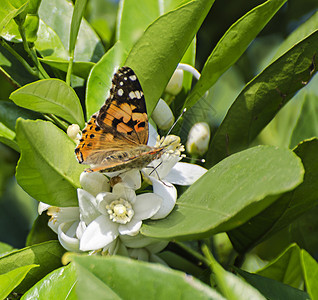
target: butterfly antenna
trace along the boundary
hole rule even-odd
[[[184,114],[185,113],[187,109],[185,107],[182,112],[177,119],[173,124],[166,135],[167,136],[169,135],[177,123]]]
[[[206,161],[205,159],[201,159],[189,157],[183,154],[183,155],[180,156],[184,159],[186,159],[192,162],[198,162],[205,163]]]

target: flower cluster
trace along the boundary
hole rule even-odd
[[[40,215],[45,209],[50,217],[49,227],[58,234],[58,238],[62,246],[69,251],[99,253],[103,255],[110,254],[119,254],[144,260],[157,261],[161,259],[153,255],[165,248],[168,242],[143,236],[140,231],[143,221],[149,219],[156,220],[164,218],[173,210],[177,199],[177,188],[173,185],[190,185],[205,173],[206,169],[197,165],[181,162],[183,149],[179,137],[171,135],[160,139],[155,129],[149,123],[149,138],[148,145],[154,147],[166,147],[161,157],[153,161],[146,167],[141,170],[135,169],[124,172],[119,172],[104,174],[96,172],[89,173],[83,172],[80,177],[80,181],[82,188],[77,190],[78,200],[78,207],[55,207],[40,203],[39,208]],[[73,128],[72,135],[74,139],[78,139],[78,128]]]

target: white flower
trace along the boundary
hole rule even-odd
[[[188,135],[188,139],[186,145],[188,153],[192,154],[193,155],[203,155],[208,149],[210,138],[210,129],[209,125],[205,122],[200,122],[195,124],[194,124],[190,130]]]
[[[180,142],[180,138],[176,136],[170,135],[160,140],[158,137],[155,147],[167,146],[163,155],[158,159],[151,162],[146,168],[142,169],[143,174],[150,180],[153,186],[153,192],[162,197],[164,201],[159,210],[151,219],[160,219],[167,215],[171,212],[175,205],[177,197],[177,191],[173,184],[182,185],[191,185],[205,173],[208,170],[198,165],[181,162],[182,157],[181,153],[184,149]],[[150,132],[154,130],[153,127]]]
[[[165,130],[169,129],[173,124],[174,122],[174,116],[169,106],[163,99],[159,99],[158,103],[153,111],[152,116],[153,121],[155,122],[160,129]]]
[[[136,195],[134,190],[124,183],[118,183],[113,188],[112,193],[106,192],[98,194],[96,198],[85,191],[80,189],[78,191],[78,195],[80,208],[81,218],[87,226],[80,240],[80,250],[84,251],[95,250],[107,247],[111,243],[120,235],[128,235],[133,236],[138,234],[143,220],[150,218],[159,210],[162,201],[161,197],[153,193],[147,193]]]
[[[83,231],[85,227],[84,223],[80,221],[79,207],[60,207],[50,206],[41,202],[38,209],[40,214],[47,208],[47,214],[51,217],[48,223],[48,225],[54,232],[58,234],[58,238],[60,243],[66,250],[75,252],[79,252],[79,240]]]
[[[180,93],[181,89],[182,91],[183,75],[183,70],[178,68],[177,68],[170,79],[165,89],[165,92],[175,96]]]

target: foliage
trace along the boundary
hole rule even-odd
[[[165,299],[172,297],[185,299],[318,299],[317,224],[315,218],[318,202],[318,133],[317,118],[318,9],[316,1],[303,1],[300,9],[298,1],[276,0],[260,1],[256,8],[237,0],[246,10],[243,14],[231,1],[220,9],[218,1],[210,0],[173,0],[169,1],[147,0],[75,0],[74,4],[64,0],[3,0],[0,5],[0,147],[1,154],[0,183],[1,226],[0,263],[0,297],[20,297],[24,299],[138,299],[142,298]],[[145,237],[169,241],[168,246],[158,254],[157,261],[163,265],[117,256],[101,257],[92,255],[65,253],[56,236],[47,226],[48,218],[44,213],[35,220],[34,199],[58,207],[74,207],[78,205],[77,189],[81,187],[80,175],[84,169],[76,160],[74,153],[75,143],[66,133],[69,125],[78,124],[82,130],[86,120],[104,104],[115,70],[124,65],[131,67],[137,75],[144,91],[149,118],[161,96],[168,104],[176,117],[188,109],[173,129],[173,133],[180,136],[184,143],[193,124],[206,121],[212,130],[210,143],[202,164],[208,171],[188,188],[178,187],[178,199],[172,212],[165,219],[145,221],[140,230]],[[202,68],[201,76],[196,83],[185,73],[180,94],[172,96],[164,91],[179,62]],[[235,16],[225,33],[219,32],[211,24],[218,14],[227,22],[229,15]],[[20,227],[29,232],[26,242],[14,231]],[[212,53],[204,54],[214,39]],[[284,26],[276,22],[284,17]],[[18,220],[15,228],[10,219]]]

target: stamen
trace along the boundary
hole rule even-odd
[[[128,201],[121,198],[120,199],[112,201],[110,204],[106,205],[106,209],[108,214],[109,214],[110,220],[117,223],[124,224],[130,222],[134,214],[134,212],[132,206],[129,201]]]

